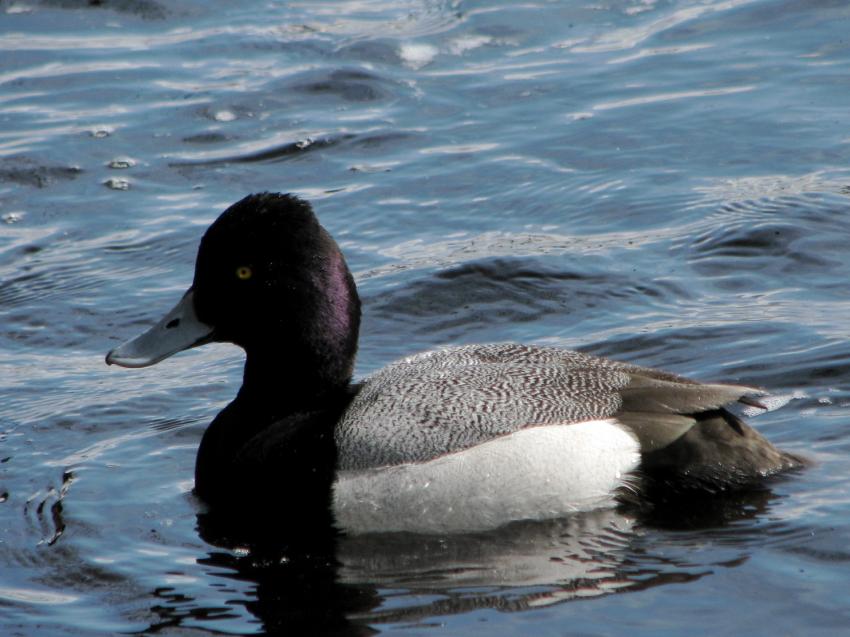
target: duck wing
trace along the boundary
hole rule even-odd
[[[662,371],[626,364],[559,348],[500,344],[463,346],[419,354],[391,364],[366,380],[335,430],[340,469],[359,469],[431,460],[531,426],[560,425],[615,418],[636,435],[643,454],[661,450],[683,436],[698,422],[697,414],[713,412],[740,399],[751,405],[761,392],[751,387],[700,383]]]

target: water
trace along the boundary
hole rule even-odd
[[[757,0],[580,2],[452,1],[205,2],[14,0],[0,4],[0,632],[11,635],[189,634],[234,633],[461,635],[833,635],[850,632],[848,583],[850,406],[850,256],[850,51],[846,2]],[[199,234],[222,209],[251,191],[292,191],[309,198],[347,255],[363,296],[365,312],[357,374],[365,375],[395,358],[441,344],[512,340],[576,348],[701,378],[759,385],[797,399],[753,422],[771,441],[814,460],[812,468],[749,493],[645,519],[612,510],[544,524],[525,523],[473,537],[421,538],[404,535],[342,539],[334,556],[257,553],[220,531],[191,494],[194,454],[205,426],[238,389],[240,352],[223,344],[180,355],[150,370],[106,368],[103,353],[163,314],[189,283]],[[269,489],[270,501],[285,500],[287,486]]]

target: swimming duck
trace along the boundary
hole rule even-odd
[[[802,463],[800,458],[779,450],[732,412],[734,406],[754,412],[766,409],[763,391],[747,386],[701,383],[666,372],[557,348],[515,344],[464,345],[413,355],[392,364],[358,384],[351,384],[362,309],[355,284],[339,247],[319,223],[308,202],[289,194],[262,193],[248,196],[225,210],[206,232],[199,246],[193,284],[175,307],[148,331],[109,352],[105,362],[128,367],[150,366],[179,351],[214,341],[235,343],[246,351],[243,383],[235,399],[211,423],[202,437],[195,468],[195,493],[213,507],[240,509],[262,504],[283,507],[298,518],[356,533],[376,531],[461,532],[494,528],[513,520],[551,518],[614,504],[624,494],[637,494],[649,484],[673,490],[719,491],[741,487]]]

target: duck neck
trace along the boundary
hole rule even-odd
[[[336,451],[333,439],[333,428],[354,394],[349,385],[350,372],[345,366],[329,367],[318,353],[309,354],[291,347],[285,352],[248,350],[242,386],[236,398],[218,415],[205,432],[198,452],[195,475],[196,493],[209,504],[231,508],[245,507],[252,502],[252,495],[266,497],[265,489],[289,488],[293,484],[301,484],[296,508],[316,519],[329,515],[329,501],[336,460]],[[257,495],[258,486],[264,492]]]
[[[295,413],[322,410],[334,397],[345,393],[351,378],[353,360],[325,354],[319,349],[291,346],[284,351],[276,351],[266,348],[259,351],[249,350],[247,354],[242,383],[237,399],[255,410],[262,410],[257,416],[267,424]]]

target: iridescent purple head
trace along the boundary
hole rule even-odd
[[[308,203],[292,195],[264,193],[248,196],[230,207],[209,227],[200,244],[193,283],[194,305],[198,319],[214,328],[212,340],[232,342],[244,348],[250,357],[267,355],[319,357],[324,365],[332,363],[337,372],[350,377],[357,346],[360,317],[360,304],[353,279],[337,244],[319,223]]]
[[[356,352],[360,318],[360,303],[352,276],[336,243],[318,222],[309,204],[292,195],[264,193],[249,196],[228,208],[208,229],[199,246],[193,285],[173,309],[146,332],[109,352],[106,362],[131,367],[149,366],[179,351],[214,341],[232,342],[247,350],[246,383],[265,392],[283,386],[307,388],[318,396],[350,382]]]

